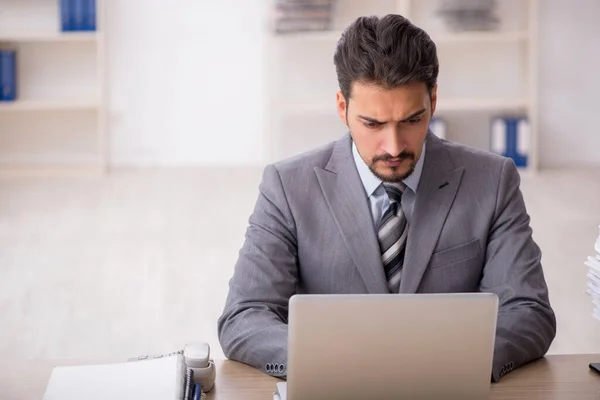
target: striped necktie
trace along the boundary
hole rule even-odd
[[[385,182],[383,185],[388,195],[390,202],[390,206],[383,216],[379,225],[378,236],[383,265],[389,289],[391,293],[398,293],[400,284],[401,273],[404,259],[405,248],[408,232],[408,225],[404,214],[401,207],[401,197],[406,185],[399,183],[391,184]]]

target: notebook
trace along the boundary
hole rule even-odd
[[[110,364],[61,367],[54,368],[44,395],[43,400],[107,400],[138,400],[180,400],[191,399],[191,393],[193,389],[193,380],[192,371],[186,367],[183,355],[179,354],[173,356],[143,361],[129,362]]]

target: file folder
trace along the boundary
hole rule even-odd
[[[17,57],[16,50],[0,50],[0,101],[15,101],[17,98]]]
[[[491,123],[491,139],[490,150],[495,153],[513,159],[517,167],[526,167],[530,148],[530,137],[531,133],[530,124],[527,117],[494,117]]]

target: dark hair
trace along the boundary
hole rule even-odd
[[[351,87],[354,82],[372,83],[387,88],[394,88],[404,84],[415,82],[424,82],[430,94],[437,81],[439,66],[435,44],[426,32],[413,24],[401,15],[390,14],[381,18],[374,16],[364,16],[358,18],[346,28],[337,44],[334,59],[340,89],[347,102],[350,96]]]

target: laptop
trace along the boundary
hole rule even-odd
[[[465,400],[489,398],[490,392],[498,303],[497,295],[489,293],[463,293],[457,294],[364,294],[356,295],[296,295],[290,298],[287,382],[284,388],[286,400],[327,399],[458,399]]]

